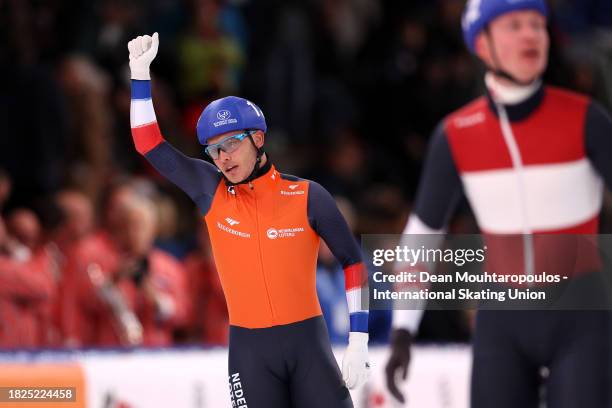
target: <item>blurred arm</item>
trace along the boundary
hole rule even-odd
[[[455,165],[445,131],[443,121],[435,130],[429,145],[423,172],[420,180],[413,212],[410,216],[403,232],[403,245],[421,246],[415,242],[419,240],[418,235],[426,234],[429,236],[421,239],[427,242],[428,247],[439,245],[442,240],[444,231],[463,194],[463,190],[459,174]],[[422,306],[411,310],[393,310],[393,328],[407,330],[413,335],[417,332],[422,316],[425,305],[424,302]],[[432,242],[432,234],[440,234],[440,238]]]
[[[0,257],[0,295],[15,297],[28,300],[44,300],[49,298],[53,292],[54,286],[53,278],[48,271],[38,270],[43,266],[38,262],[18,262],[6,257]]]
[[[176,327],[185,324],[188,318],[189,302],[189,293],[187,289],[186,276],[185,270],[181,264],[158,254],[152,254],[154,273],[145,280],[145,290],[147,292],[147,298],[153,302],[155,308],[158,321],[162,322],[170,326]]]

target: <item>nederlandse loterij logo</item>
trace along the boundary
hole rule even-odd
[[[224,220],[231,226],[233,226],[239,224],[240,222],[233,219],[229,217],[228,217]]]
[[[270,239],[276,239],[278,236],[278,230],[274,229],[275,228],[271,228],[267,230],[267,237]]]
[[[219,120],[224,120],[228,119],[231,115],[231,112],[228,110],[221,110],[217,112],[217,115],[216,115]]]
[[[269,228],[266,232],[267,237],[272,240],[279,238],[286,238],[295,237],[297,233],[304,232],[304,228],[300,227],[294,228],[287,228],[281,229]]]

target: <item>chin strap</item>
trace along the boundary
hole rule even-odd
[[[537,77],[529,81],[522,81],[516,78],[502,68],[501,67],[495,46],[492,39],[489,26],[487,25],[484,29],[486,38],[489,45],[491,52],[491,56],[494,64],[497,68],[486,65],[487,69],[495,75],[503,78],[517,85],[522,86],[527,86],[533,84]]]
[[[224,176],[227,186],[229,187],[241,184],[244,184],[249,182],[260,176],[260,170],[262,169],[261,165],[262,157],[264,153],[263,147],[257,147],[251,135],[247,136],[255,148],[257,152],[256,160],[252,170],[249,176],[243,180],[238,182],[234,183],[230,181]]]

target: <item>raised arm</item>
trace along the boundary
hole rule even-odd
[[[158,46],[158,36],[156,32],[152,37],[148,36],[140,36],[129,42],[131,78],[131,106],[130,119],[133,140],[137,151],[145,157],[161,174],[182,189],[198,206],[202,215],[206,214],[210,206],[214,194],[222,177],[216,167],[206,161],[188,157],[177,150],[164,140],[157,122],[152,100],[149,67],[157,52]]]

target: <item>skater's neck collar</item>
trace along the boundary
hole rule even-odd
[[[485,74],[486,93],[491,109],[497,116],[497,111],[495,104],[502,104],[506,110],[511,121],[517,121],[522,120],[529,116],[542,102],[544,95],[544,87],[542,82],[539,78],[531,84],[523,86],[519,85],[501,83],[492,73]]]

